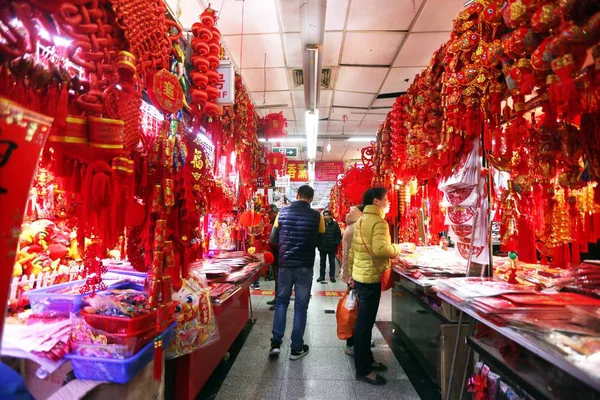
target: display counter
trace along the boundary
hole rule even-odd
[[[195,399],[213,372],[228,353],[232,345],[251,317],[252,313],[250,291],[249,287],[257,275],[263,272],[266,267],[262,266],[242,282],[238,283],[239,290],[219,304],[213,303],[214,312],[218,327],[219,335],[219,340],[195,352],[167,362],[167,369],[173,370],[166,378],[172,377],[171,382],[166,382],[166,398],[187,399]]]
[[[493,332],[481,333],[482,329],[471,331],[467,340],[468,345],[478,354],[479,358],[491,367],[506,380],[510,381],[534,398],[539,399],[543,398],[554,399],[566,398],[589,399],[600,398],[600,374],[584,370],[573,360],[553,346],[524,330],[518,330],[508,326],[501,326],[481,315],[467,303],[461,303],[441,293],[437,297]],[[507,345],[498,350],[498,337],[505,338],[518,356],[517,361],[505,356]]]
[[[447,389],[458,328],[458,312],[454,306],[438,297],[432,289],[433,279],[419,279],[395,269],[395,283],[392,296],[392,319],[399,329],[397,333],[402,339],[415,357],[434,382],[441,388],[442,398],[446,398]],[[458,387],[463,376],[467,350],[465,340],[468,329],[466,327],[461,330],[461,338],[459,345],[453,388]],[[458,398],[458,394],[455,389],[452,398]]]

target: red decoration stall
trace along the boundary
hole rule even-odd
[[[467,389],[476,398],[516,397],[549,398],[598,396],[600,379],[595,364],[599,351],[578,349],[574,342],[599,343],[598,315],[579,324],[573,315],[598,306],[597,298],[600,283],[597,279],[598,238],[596,222],[599,209],[597,162],[598,116],[598,87],[600,23],[599,3],[571,1],[479,0],[470,3],[455,19],[450,39],[433,54],[429,66],[416,76],[407,93],[398,97],[378,132],[376,142],[362,151],[364,160],[374,167],[373,185],[398,191],[398,223],[396,235],[404,251],[395,267],[397,281],[392,312],[399,333],[440,388],[444,398],[460,398]],[[337,210],[344,212],[343,183],[332,191]],[[472,363],[472,352],[478,352],[480,363]],[[475,329],[462,326],[468,317]],[[460,380],[472,373],[471,380]]]
[[[238,74],[235,78],[235,104],[219,108],[219,66],[223,53],[214,10],[208,8],[193,27],[191,80],[186,75],[181,29],[168,15],[164,3],[150,0],[43,4],[27,0],[2,4],[0,54],[0,228],[3,258],[0,300],[8,305],[7,319],[0,319],[1,353],[10,365],[18,368],[18,359],[27,359],[28,370],[38,371],[25,376],[28,389],[37,399],[67,393],[83,396],[95,386],[109,382],[121,385],[104,386],[100,393],[126,398],[134,384],[152,398],[165,389],[165,357],[178,372],[176,396],[194,398],[219,361],[249,320],[249,284],[273,258],[266,245],[266,233],[270,227],[264,198],[258,194],[270,169],[280,170],[283,165],[271,165],[257,135],[259,119]],[[269,120],[270,135],[282,135],[286,120],[275,116]],[[72,370],[76,378],[64,388],[49,384]],[[98,385],[82,384],[80,380],[96,381]],[[142,100],[146,93],[152,103]]]

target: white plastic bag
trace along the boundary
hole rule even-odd
[[[357,303],[357,294],[355,289],[351,289],[349,294],[350,295],[346,296],[346,300],[344,306],[347,310],[352,310],[356,307]]]

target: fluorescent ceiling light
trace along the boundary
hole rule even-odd
[[[306,136],[307,144],[307,156],[309,161],[314,161],[316,154],[318,131],[319,114],[318,109],[314,111],[306,111],[305,114]]]
[[[308,173],[310,183],[315,181],[315,165],[314,161],[312,161],[308,163]]]
[[[289,137],[285,138],[273,138],[269,139],[270,144],[271,143],[301,143],[306,141],[307,139],[303,137]]]
[[[369,142],[374,141],[377,139],[374,137],[352,137],[346,140],[349,142]]]

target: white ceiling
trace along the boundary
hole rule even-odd
[[[329,120],[320,122],[319,135],[341,135],[343,130],[345,135],[373,135],[393,104],[394,98],[377,99],[377,95],[406,91],[416,74],[426,67],[434,51],[449,38],[453,20],[463,7],[464,0],[327,0],[323,68],[332,68],[332,90],[321,91],[320,118]],[[288,120],[288,135],[304,135],[304,91],[291,89],[291,71],[302,67],[300,28],[300,0],[210,0],[211,5],[219,17],[217,27],[221,30],[223,43],[229,56],[240,71],[256,105],[286,104],[287,107],[258,110],[262,115],[282,111]],[[180,21],[184,28],[189,28],[198,18],[208,0],[165,0],[172,11],[180,10]],[[318,154],[318,159],[330,161],[360,159],[360,149],[367,143],[334,141],[331,152]],[[317,145],[325,147],[327,142],[322,140]],[[265,53],[266,57],[266,89],[265,84]]]

